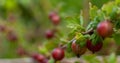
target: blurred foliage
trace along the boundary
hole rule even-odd
[[[103,5],[104,4],[108,2],[109,1],[115,1],[113,0],[90,0],[92,4],[98,6],[96,7],[101,8]],[[98,3],[99,3],[99,4],[98,5]]]

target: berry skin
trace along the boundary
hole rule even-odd
[[[100,22],[97,27],[97,31],[100,36],[105,37],[111,36],[113,32],[113,25],[110,21],[106,20],[101,22]]]
[[[50,12],[49,17],[49,19],[51,19],[58,14],[55,12]]]
[[[87,40],[86,47],[91,51],[94,53],[100,51],[103,45],[103,43],[101,42],[99,42],[96,44],[94,46],[90,40]]]
[[[46,57],[40,54],[34,54],[33,53],[32,58],[38,62],[39,63],[48,63],[48,60],[45,58]]]
[[[80,45],[76,44],[76,40],[75,39],[72,43],[71,47],[73,52],[78,56],[76,57],[79,57],[86,52],[87,48],[85,47],[80,47]]]
[[[57,15],[53,17],[52,16],[52,20],[51,18],[53,24],[56,25],[58,25],[60,22],[60,17]]]
[[[6,27],[4,25],[0,25],[0,32],[5,32],[6,31]]]
[[[62,60],[64,58],[65,54],[63,49],[59,48],[55,48],[52,52],[52,57],[55,59],[53,60],[59,61],[57,60]]]
[[[21,47],[20,46],[17,50],[17,54],[20,56],[22,56],[26,54],[26,51]]]
[[[58,25],[60,22],[60,17],[56,12],[52,12],[49,14],[49,18],[54,25]]]
[[[45,59],[41,62],[39,63],[48,63],[48,59]]]
[[[50,30],[47,30],[45,34],[47,39],[50,39],[54,37],[54,31]]]
[[[9,33],[8,31],[7,38],[8,40],[12,42],[14,42],[18,40],[18,38],[16,34],[14,32],[10,31]]]
[[[12,22],[13,24],[16,20],[16,16],[14,14],[10,13],[8,16],[8,21]]]

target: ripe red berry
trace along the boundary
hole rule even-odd
[[[47,30],[45,34],[47,39],[50,39],[54,37],[54,31],[50,30]]]
[[[32,58],[38,62],[39,63],[48,63],[47,59],[45,58],[46,57],[40,54],[34,54],[33,53]]]
[[[17,50],[17,54],[20,56],[22,56],[26,54],[26,51],[21,47],[20,46]]]
[[[49,16],[49,20],[50,19],[58,14],[54,11],[55,12],[50,12]]]
[[[16,21],[16,17],[13,13],[9,13],[8,16],[8,21],[9,21],[13,23]]]
[[[52,52],[52,56],[56,61],[61,60],[63,59],[65,55],[63,54],[65,54],[63,49],[59,48],[55,48]]]
[[[100,22],[97,27],[97,31],[99,35],[103,37],[107,37],[111,35],[112,35],[113,30],[113,26],[111,22],[107,20]]]
[[[48,59],[45,59],[41,62],[39,63],[48,63]]]
[[[80,45],[78,44],[76,44],[76,40],[75,39],[72,43],[71,47],[73,52],[78,56],[76,57],[79,57],[86,52],[87,48],[86,50],[86,47],[80,47]]]
[[[94,53],[100,51],[103,45],[103,43],[101,42],[99,42],[96,44],[94,46],[90,40],[87,40],[86,47],[91,51]]]
[[[49,18],[54,25],[58,25],[60,22],[60,17],[56,12],[52,12],[49,14]]]
[[[7,38],[8,40],[14,42],[18,40],[18,38],[16,34],[14,32],[10,31],[9,33],[8,31]]]
[[[0,30],[1,32],[5,32],[6,31],[6,27],[4,25],[0,25]]]

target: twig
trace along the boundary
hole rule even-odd
[[[87,34],[91,34],[89,35],[93,34],[94,29],[92,27],[91,29],[85,32],[82,32],[83,35]],[[65,50],[67,48],[67,44],[66,44],[62,46],[60,47]],[[77,39],[74,38],[68,42],[72,42]]]
[[[60,47],[65,50],[67,48],[67,44],[66,44],[62,46]],[[72,42],[76,39],[74,37],[73,39],[68,42]]]
[[[84,32],[81,33],[85,35],[86,34],[91,34],[89,35],[93,34],[94,30],[93,28],[89,29],[88,31]]]

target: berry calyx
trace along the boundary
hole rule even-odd
[[[109,20],[105,20],[105,21],[100,22],[97,27],[97,31],[100,36],[105,37],[111,36],[113,32],[113,25]]]
[[[65,54],[64,50],[60,48],[55,48],[52,52],[52,57],[53,57],[55,61],[62,60],[64,58]]]
[[[90,40],[87,40],[86,45],[87,48],[94,53],[100,51],[103,45],[103,43],[101,42],[99,42],[94,45],[92,43]]]

